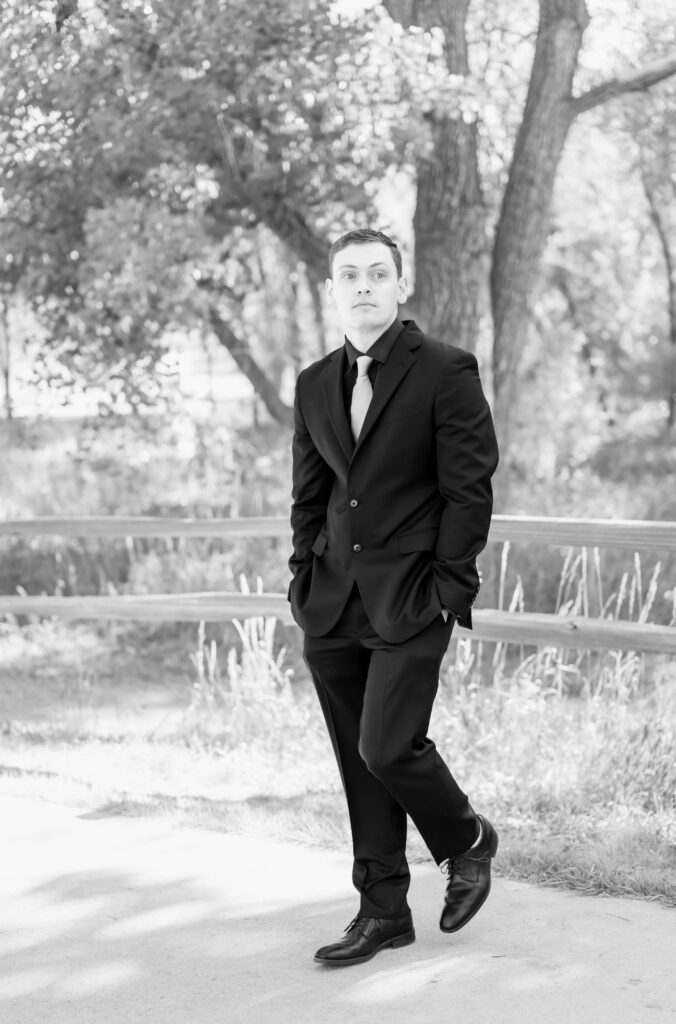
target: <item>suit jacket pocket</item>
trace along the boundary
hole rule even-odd
[[[433,551],[436,547],[439,532],[438,528],[433,527],[418,530],[403,534],[398,537],[398,542],[400,553],[409,553],[421,551]]]
[[[315,555],[320,556],[322,555],[327,545],[328,538],[326,529],[324,526],[320,531],[311,548],[311,550]]]

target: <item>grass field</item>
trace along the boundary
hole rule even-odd
[[[348,827],[332,753],[299,656],[298,635],[269,621],[249,620],[239,626],[239,643],[224,642],[185,627],[158,635],[139,627],[65,625],[56,623],[0,624],[0,787],[2,791],[131,815],[165,815],[178,822],[335,848],[349,848]],[[495,822],[502,839],[496,870],[504,876],[593,893],[620,894],[676,904],[676,767],[675,763],[676,665],[666,660],[645,661],[633,655],[616,655],[568,664],[553,650],[509,661],[502,649],[482,651],[479,644],[454,641],[445,660],[431,734],[475,806]],[[425,848],[413,827],[409,845],[412,860],[427,859]]]

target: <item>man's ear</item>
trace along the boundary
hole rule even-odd
[[[333,282],[331,278],[327,278],[325,281],[325,292],[329,301],[334,302]]]
[[[403,274],[398,281],[398,299],[399,303],[403,304],[406,302],[408,295],[408,286],[406,277]]]

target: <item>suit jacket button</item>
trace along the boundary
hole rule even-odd
[[[362,549],[362,545],[358,543],[357,543],[353,545],[353,551],[359,553]]]
[[[349,504],[351,508],[356,508],[359,504],[358,500],[354,498],[350,500]]]

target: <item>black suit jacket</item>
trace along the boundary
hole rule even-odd
[[[480,587],[475,558],[486,543],[492,508],[491,478],[498,461],[497,446],[489,407],[482,391],[474,355],[426,337],[413,321],[406,321],[379,375],[358,443],[353,442],[342,394],[343,347],[302,370],[297,380],[294,414],[292,510],[293,553],[289,561],[293,575],[288,594],[295,620],[308,635],[322,636],[334,626],[356,581],[371,625],[386,642],[402,642],[429,625],[444,607],[453,611],[461,623],[471,628],[471,608]]]

